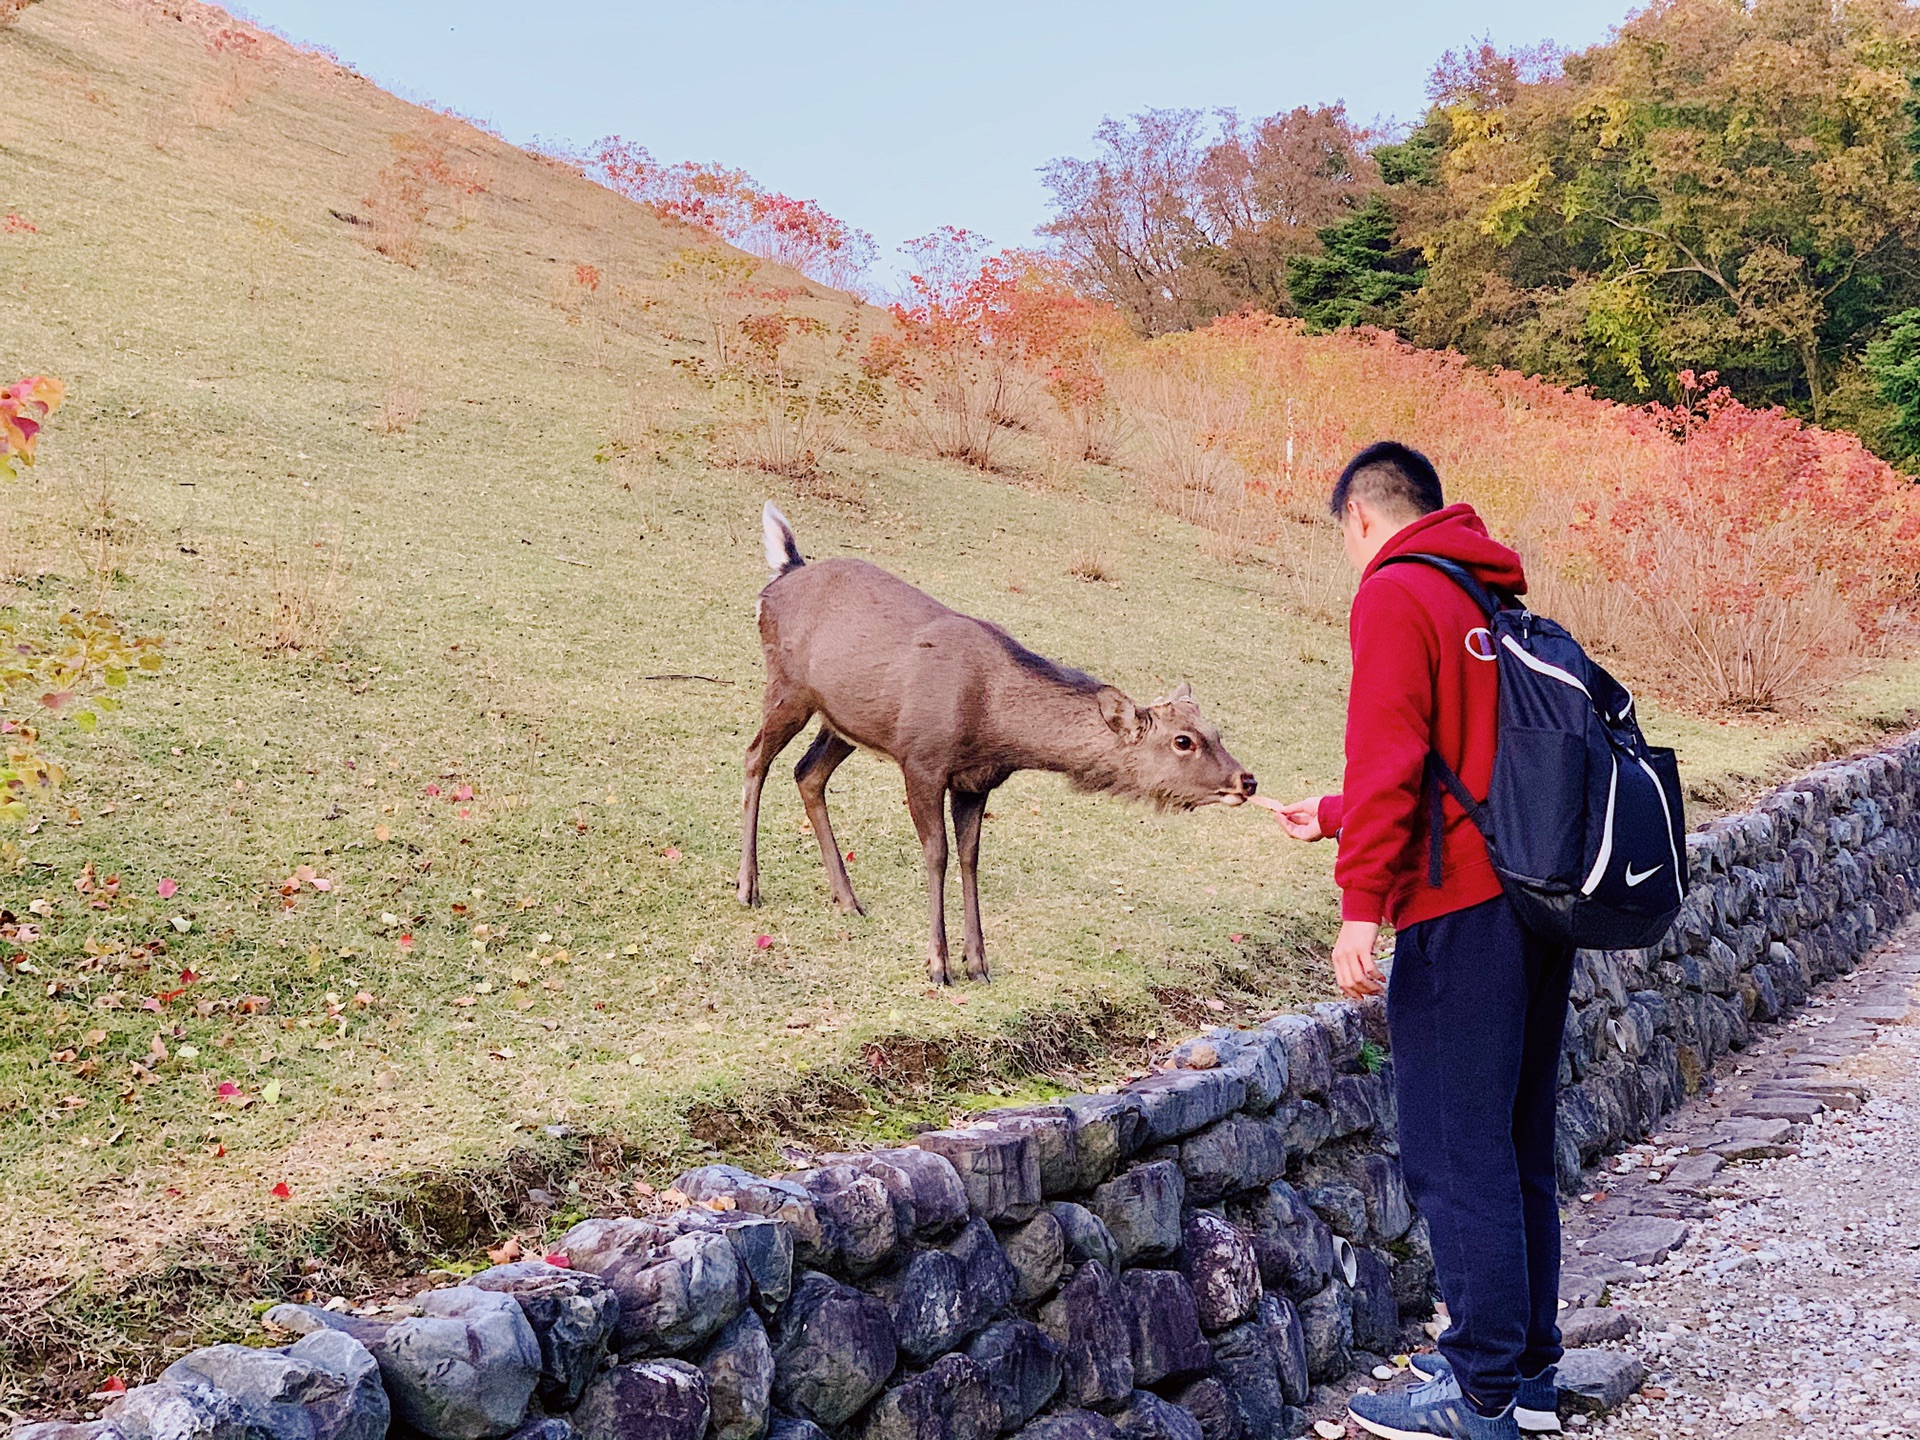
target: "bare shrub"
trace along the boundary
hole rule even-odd
[[[1089,540],[1081,543],[1071,552],[1066,572],[1072,578],[1091,583],[1119,584],[1118,568],[1113,557],[1106,547],[1096,541]]]
[[[98,597],[104,597],[116,582],[126,578],[127,566],[140,537],[142,526],[140,516],[125,512],[110,477],[102,472],[97,485],[79,495],[79,512],[73,524],[73,541],[77,557],[90,576]]]
[[[380,410],[373,427],[379,434],[396,435],[408,433],[419,420],[425,408],[427,397],[419,375],[419,368],[408,354],[397,348],[389,356],[384,381]]]
[[[208,609],[212,620],[242,648],[264,654],[324,654],[338,636],[347,616],[346,576],[350,568],[345,559],[343,537],[337,527],[329,527],[321,534],[276,538],[263,556],[244,544],[227,569]]]

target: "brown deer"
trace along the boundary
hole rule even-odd
[[[836,904],[845,912],[862,914],[831,827],[824,796],[832,773],[858,747],[884,752],[902,768],[909,810],[923,849],[931,920],[929,980],[950,984],[944,893],[948,848],[945,807],[950,794],[964,901],[964,953],[968,978],[989,980],[978,902],[977,865],[982,825],[990,793],[1019,769],[1058,771],[1080,789],[1148,801],[1165,810],[1240,804],[1256,793],[1256,778],[1228,753],[1182,683],[1163,701],[1140,707],[1117,688],[1036,655],[991,623],[959,614],[873,564],[846,557],[806,564],[786,518],[770,501],[762,512],[766,560],[774,575],[755,606],[767,670],[762,724],[745,751],[743,853],[736,894],[744,905],[758,904],[757,828],[760,797],[769,765],[816,713],[824,723],[794,772]]]

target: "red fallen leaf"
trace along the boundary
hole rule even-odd
[[[217,1095],[223,1099],[232,1097],[241,1093],[240,1087],[235,1083],[230,1081],[222,1081],[217,1087]]]
[[[181,1198],[184,1192],[177,1188],[173,1187],[167,1187],[163,1193],[170,1198]]]
[[[763,950],[771,947],[773,941],[771,936],[767,934],[761,934],[756,937],[755,943],[756,947]]]
[[[470,817],[470,810],[463,806],[457,812],[459,818],[465,819]]]
[[[275,1184],[270,1192],[273,1197],[282,1200],[290,1198],[292,1194],[291,1187],[283,1181]]]
[[[682,853],[679,848],[670,846],[665,849],[662,853],[664,858],[670,861],[677,861],[682,858]]]
[[[1229,939],[1230,943],[1239,944],[1244,942],[1244,934],[1234,933],[1236,934],[1230,934]]]
[[[470,801],[475,793],[470,785],[460,785],[451,797],[454,802],[463,802]]]
[[[197,972],[190,969],[186,969],[181,971],[179,975],[181,982],[185,985],[190,985],[198,981],[200,977]]]
[[[158,883],[156,890],[158,897],[164,900],[172,898],[179,890],[178,882],[169,878],[163,878]]]
[[[845,861],[850,864],[855,862],[855,851],[849,850],[845,856]]]
[[[226,1153],[224,1144],[218,1144],[214,1153],[214,1158],[220,1158],[224,1157]]]
[[[562,1252],[555,1252],[543,1256],[544,1262],[558,1268],[571,1268],[570,1256]]]
[[[428,784],[424,789],[424,794],[429,797],[436,797],[440,795],[441,791],[437,784]]]
[[[185,993],[185,987],[160,992],[158,999],[162,1005],[169,1004]]]
[[[123,1394],[129,1389],[125,1380],[117,1376],[112,1376],[103,1382],[98,1393],[109,1394]]]
[[[404,951],[411,951],[414,945],[414,937],[409,933],[405,933],[400,936],[397,942],[398,947]]]

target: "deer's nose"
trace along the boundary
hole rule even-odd
[[[1250,797],[1257,792],[1257,779],[1251,772],[1241,772],[1237,778],[1238,787],[1241,794]]]

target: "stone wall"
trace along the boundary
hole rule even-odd
[[[707,1440],[994,1440],[1260,1440],[1303,1433],[1309,1388],[1401,1345],[1403,1323],[1431,1312],[1432,1267],[1424,1223],[1411,1209],[1401,1178],[1383,1005],[1331,1002],[1245,1030],[1220,1029],[1175,1048],[1161,1071],[1115,1092],[991,1112],[902,1149],[823,1158],[814,1168],[772,1179],[717,1165],[680,1176],[673,1214],[584,1221],[559,1241],[555,1263],[505,1265],[422,1299],[418,1316],[385,1323],[303,1306],[278,1306],[267,1321],[302,1338],[280,1350],[219,1346],[193,1353],[86,1425],[33,1427],[25,1440],[376,1440],[390,1432],[448,1440]],[[1668,939],[1645,952],[1582,952],[1577,963],[1560,1098],[1561,1182],[1577,1188],[1583,1164],[1651,1130],[1667,1110],[1708,1083],[1713,1062],[1855,960],[1908,909],[1916,883],[1920,738],[1868,757],[1822,767],[1688,838],[1693,893]]]

